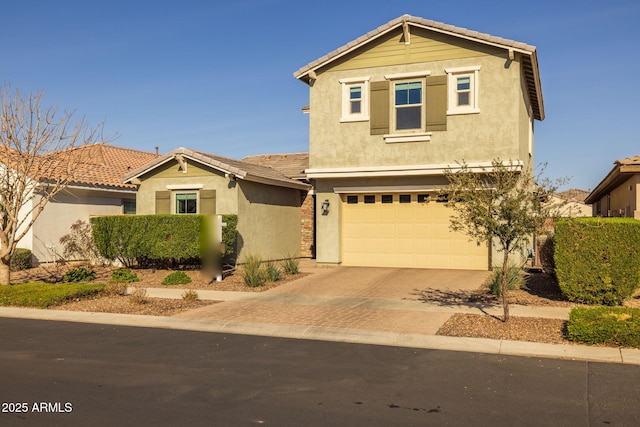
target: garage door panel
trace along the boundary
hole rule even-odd
[[[376,204],[350,204],[344,203],[342,211],[343,261],[344,265],[469,269],[487,270],[488,266],[488,250],[486,245],[479,246],[474,242],[470,242],[465,234],[451,232],[449,228],[451,210],[441,203],[417,203],[414,196],[411,203],[399,203],[398,195],[394,195],[392,204],[380,204],[380,197],[376,196]]]

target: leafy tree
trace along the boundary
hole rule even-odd
[[[74,179],[78,165],[85,161],[82,157],[88,156],[87,150],[73,150],[80,146],[104,141],[101,134],[102,124],[94,128],[87,125],[83,118],[75,119],[73,111],[58,113],[57,107],[44,107],[43,102],[43,93],[23,95],[19,90],[12,90],[10,86],[5,85],[0,88],[0,284],[8,285],[10,281],[10,262],[16,250],[17,244],[29,231],[49,201],[68,186]]]
[[[505,323],[509,318],[509,309],[507,295],[507,277],[509,257],[529,243],[535,233],[541,231],[547,218],[557,216],[559,205],[552,203],[550,196],[554,194],[561,182],[552,183],[548,180],[534,175],[532,167],[511,161],[505,162],[498,159],[492,161],[492,168],[473,169],[463,162],[455,171],[448,167],[444,174],[450,184],[440,192],[448,197],[448,205],[455,211],[450,221],[450,230],[463,232],[479,244],[494,244],[503,255],[502,266],[501,293]]]

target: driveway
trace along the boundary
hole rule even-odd
[[[391,268],[351,267],[318,267],[313,274],[273,289],[268,293],[279,294],[314,295],[365,298],[407,299],[417,299],[416,294],[426,290],[440,291],[444,293],[459,290],[474,290],[480,287],[489,275],[487,271]]]
[[[403,333],[434,334],[445,321],[452,315],[453,311],[434,310],[421,303],[424,293],[435,292],[446,294],[452,291],[477,289],[487,276],[489,272],[467,271],[355,267],[319,268],[313,274],[262,293],[253,293],[240,295],[232,300],[178,314],[177,317],[234,322],[260,323],[285,326],[290,325],[385,331]]]

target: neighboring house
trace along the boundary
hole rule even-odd
[[[136,198],[138,214],[238,214],[238,256],[257,255],[264,260],[281,259],[288,256],[299,256],[301,241],[301,202],[312,186],[298,180],[291,179],[272,168],[196,151],[181,147],[159,157],[126,174],[122,180],[138,187]]]
[[[567,217],[588,217],[592,216],[592,209],[591,205],[585,203],[585,200],[589,194],[589,191],[574,188],[568,190],[556,193],[553,198],[553,203],[560,205],[561,203],[560,212],[560,216]]]
[[[63,258],[64,249],[60,243],[60,238],[71,231],[70,226],[78,220],[88,221],[90,216],[135,213],[135,185],[122,183],[118,178],[129,170],[138,167],[156,157],[156,154],[103,144],[91,144],[67,150],[48,154],[46,156],[72,155],[78,159],[73,178],[67,187],[50,200],[25,237],[18,243],[18,247],[27,248],[32,251],[34,263],[52,262]],[[29,211],[32,203],[37,202],[37,197],[26,204],[22,211]]]
[[[585,202],[592,205],[593,216],[614,217],[627,217],[640,219],[640,156],[635,156],[615,161],[612,169],[607,175],[586,198]]]
[[[464,160],[472,169],[489,168],[493,159],[511,160],[529,168],[532,163],[534,120],[544,120],[544,111],[536,50],[533,46],[408,15],[403,15],[295,71],[294,76],[309,86],[309,102],[310,135],[308,179],[315,182],[316,208],[316,258],[319,263],[350,265],[466,269],[488,270],[497,254],[485,246],[470,242],[465,235],[449,232],[449,219],[451,212],[436,194],[447,183],[442,170]]]

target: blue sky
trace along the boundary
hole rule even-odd
[[[292,76],[293,71],[394,18],[406,13],[534,45],[538,48],[546,119],[536,123],[536,163],[547,162],[546,177],[572,177],[567,187],[594,188],[618,159],[640,154],[640,86],[634,83],[640,63],[640,4],[637,0],[615,1],[455,1],[339,1],[239,0],[229,1],[43,0],[3,1],[0,18],[0,80],[26,91],[44,90],[47,103],[74,110],[94,124],[106,119],[106,133],[120,135],[113,144],[142,150],[166,152],[182,146],[236,158],[257,154],[303,151],[308,150],[308,117],[299,110],[308,103],[308,88]]]

